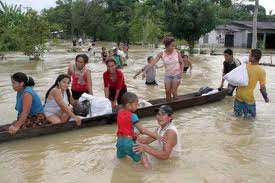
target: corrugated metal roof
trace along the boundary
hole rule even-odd
[[[275,22],[257,22],[257,27],[258,29],[267,30],[275,30]],[[253,27],[253,22],[251,21],[233,21],[232,24],[237,25],[241,25],[251,28]]]

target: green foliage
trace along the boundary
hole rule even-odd
[[[149,19],[146,21],[145,28],[143,30],[143,42],[148,43],[148,42],[152,44],[153,43],[157,44],[159,39],[162,37],[163,37],[163,32],[158,25],[153,22],[153,21]]]
[[[15,34],[12,30],[8,31],[10,30],[5,30],[5,32],[4,30],[0,36],[0,51],[2,52],[6,52],[12,50],[16,51],[17,50],[18,50],[19,45],[18,45],[19,43],[18,42],[19,38],[17,34]]]
[[[211,31],[217,24],[217,19],[215,11],[216,6],[212,3],[206,0],[195,0],[177,1],[175,2],[171,0],[167,0],[164,5],[165,15],[165,23],[167,31],[171,32],[174,36],[180,39],[185,39],[188,43],[191,50],[194,46],[195,42],[203,35]]]
[[[74,37],[91,38],[109,41],[124,42],[132,42],[150,44],[157,44],[164,36],[168,34],[173,36],[180,40],[186,41],[192,50],[196,41],[203,35],[209,32],[216,26],[231,20],[252,20],[254,5],[242,4],[249,0],[147,0],[56,0],[56,7],[43,10],[42,14],[38,15],[32,11],[25,13],[21,12],[20,6],[8,6],[0,1],[0,51],[16,50],[23,51],[28,55],[35,54],[39,48],[42,48],[49,35],[49,31],[53,32],[63,30],[66,37],[70,38]],[[275,21],[275,16],[270,11],[267,16],[265,9],[260,6],[258,17],[259,21]],[[54,40],[51,45],[59,45]]]
[[[13,51],[22,51],[29,56],[33,56],[37,58],[43,54],[44,47],[44,43],[46,42],[49,35],[49,27],[47,22],[34,11],[31,10],[26,13],[22,13],[20,8],[16,6],[9,6],[5,4],[0,1],[0,20],[1,24],[0,33],[0,52]]]
[[[248,21],[252,21],[254,12],[254,9],[255,5],[253,4],[247,4],[237,3],[235,4],[234,4],[228,8],[222,8],[218,9],[218,16],[221,22],[223,22],[223,23],[229,20]],[[265,8],[263,6],[259,6],[258,13],[258,21],[274,21],[274,19],[272,17],[272,13],[271,11],[269,16],[268,14],[267,16]]]
[[[72,22],[72,0],[57,0],[56,2],[57,6],[55,8],[45,9],[42,11],[42,15],[50,24],[51,25],[55,24],[55,26],[59,25],[60,29],[58,30],[63,30],[69,34],[73,34],[73,30],[71,22]],[[56,29],[52,31],[59,31]]]
[[[12,28],[16,26],[17,24],[21,24],[22,22],[22,20],[25,15],[17,5],[13,6],[9,6],[1,1],[0,2],[0,15],[1,27],[0,31],[3,28]]]
[[[46,42],[49,35],[49,27],[46,21],[42,18],[37,15],[37,12],[33,11],[29,11],[26,15],[24,19],[24,27],[19,27],[17,31],[21,37],[20,41],[21,45],[20,50],[22,50],[23,51],[25,55],[29,56],[33,55],[38,56],[42,56],[43,54],[44,43]]]

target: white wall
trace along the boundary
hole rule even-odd
[[[208,43],[204,43],[203,40],[204,40],[204,36],[202,36],[199,40],[199,46],[206,47],[214,46],[215,47],[223,47],[224,45],[224,40],[225,36],[224,31],[218,30],[213,30],[207,34],[208,36]],[[220,38],[219,36],[220,34]]]
[[[242,40],[243,33],[241,32],[235,32],[234,35],[234,47],[241,48],[243,44],[243,38]]]
[[[199,40],[199,46],[204,47],[224,47],[225,36],[226,32],[225,30],[214,30],[209,33],[208,34],[208,43],[203,43],[203,35]],[[234,47],[239,48],[246,48],[247,46],[248,31],[243,31],[241,32],[234,32]]]

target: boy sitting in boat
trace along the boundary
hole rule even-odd
[[[142,76],[143,80],[145,76],[146,80],[145,84],[148,85],[158,85],[155,78],[156,76],[156,70],[157,68],[161,68],[163,66],[159,67],[156,65],[154,65],[151,67],[150,66],[150,63],[154,60],[153,56],[149,56],[147,59],[148,64],[144,66],[141,70],[136,73],[133,78],[136,79],[139,74],[143,73]],[[150,67],[149,69],[146,68],[149,67]],[[146,69],[146,73],[145,71]]]
[[[159,134],[150,131],[145,128],[139,123],[139,119],[137,115],[132,112],[135,112],[138,106],[138,98],[136,94],[130,92],[126,92],[122,97],[123,105],[123,109],[122,109],[118,112],[117,121],[117,145],[116,143],[117,151],[117,156],[119,159],[123,158],[127,156],[131,157],[135,162],[137,162],[141,161],[142,165],[147,168],[149,165],[148,161],[144,153],[137,153],[132,150],[133,147],[136,142],[137,136],[134,131],[134,126],[138,129],[140,133],[145,134],[149,136],[153,139],[158,139],[159,141],[163,141],[163,140]]]

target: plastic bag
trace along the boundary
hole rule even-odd
[[[90,108],[89,115],[88,113],[87,117],[92,117],[102,115],[108,114],[112,113],[112,106],[110,100],[104,97],[97,97],[90,95],[86,93],[83,93],[80,98],[79,101],[89,100],[91,106]]]
[[[237,67],[223,77],[223,79],[227,80],[229,84],[233,85],[234,86],[247,86],[249,81],[246,65],[247,64],[242,64],[241,66]]]
[[[139,100],[138,107],[139,108],[148,107],[153,105],[147,101],[143,100]]]

